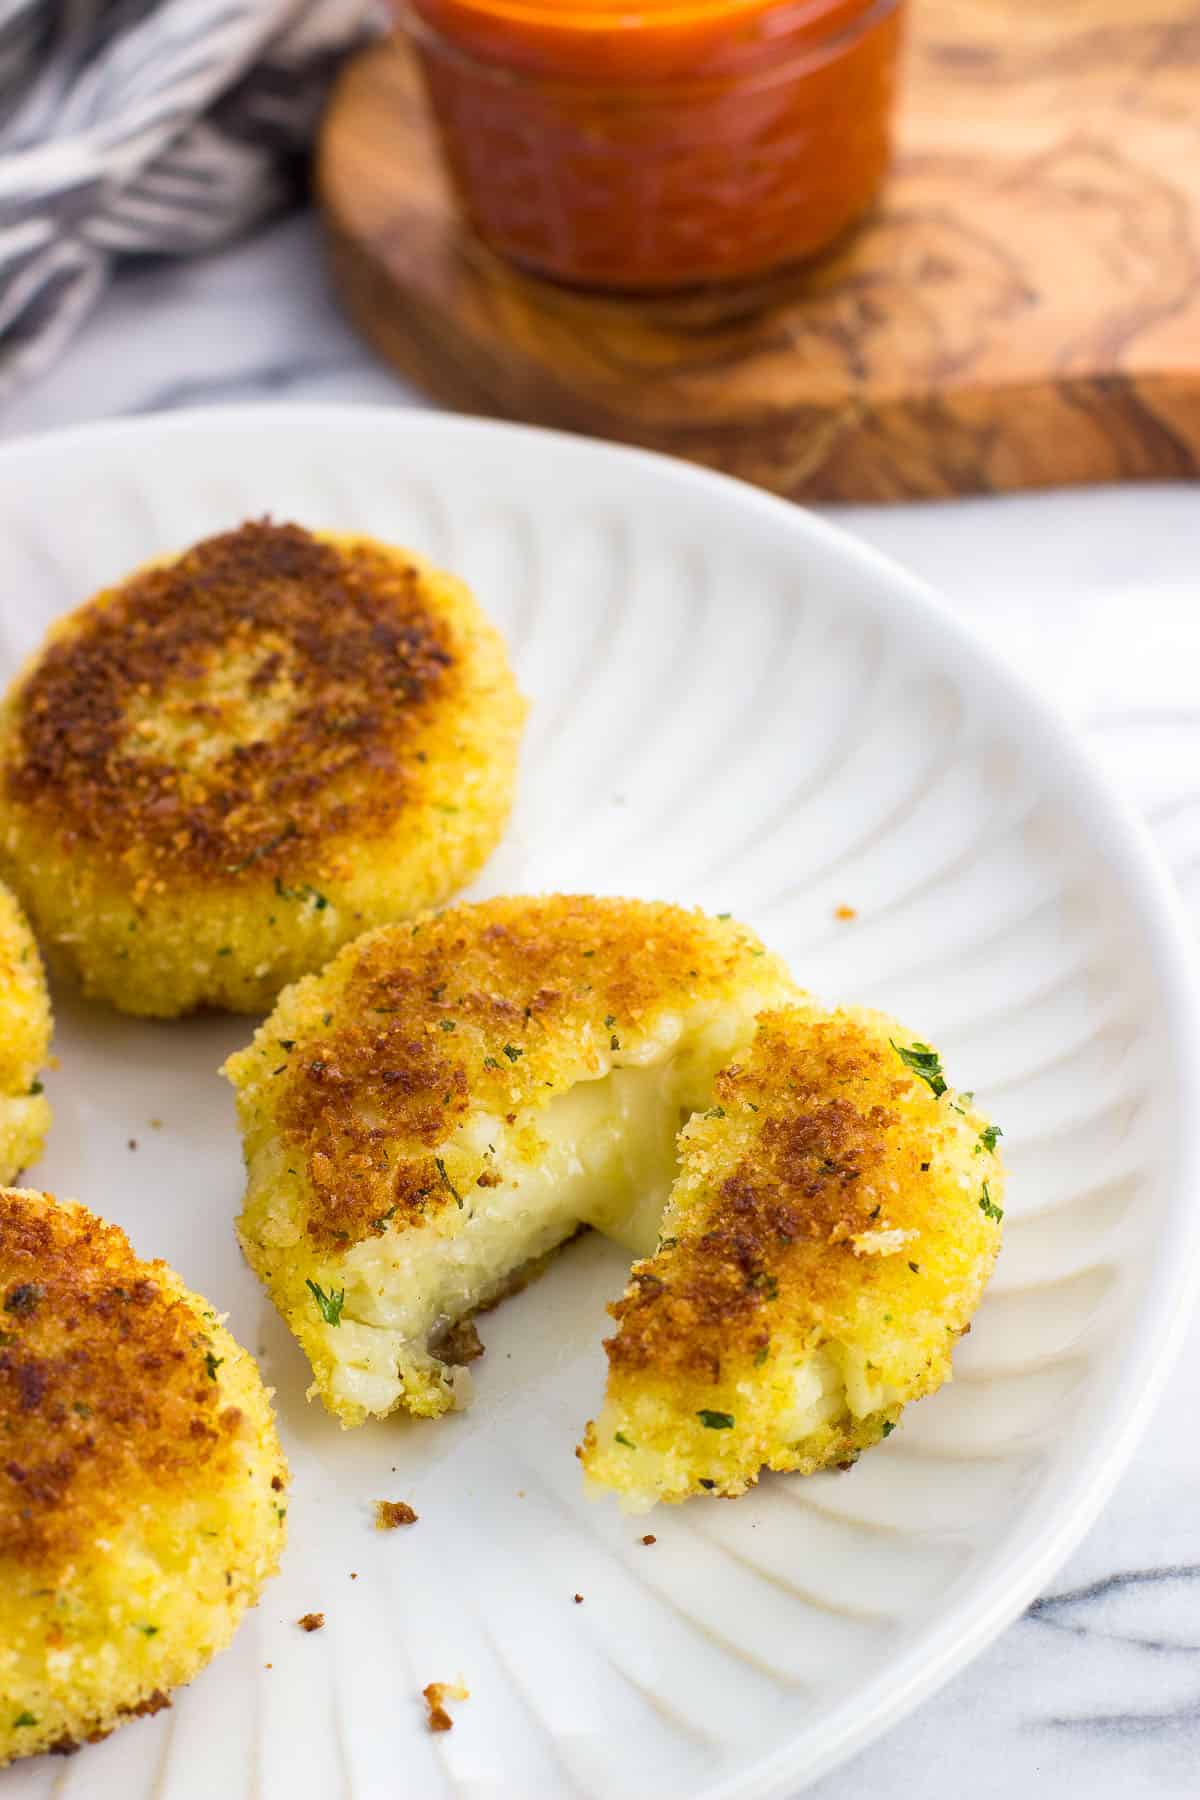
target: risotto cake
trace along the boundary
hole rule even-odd
[[[248,1164],[248,1190],[239,1229],[246,1255],[312,1363],[316,1391],[347,1425],[398,1408],[434,1416],[463,1401],[470,1378],[455,1360],[456,1329],[586,1223],[644,1255],[652,1248],[675,1170],[675,1141],[681,1119],[708,1100],[715,1073],[751,1035],[755,1013],[795,994],[786,970],[743,926],[666,905],[603,898],[500,899],[454,907],[411,926],[382,928],[344,949],[328,969],[289,988],[248,1049],[230,1058],[225,1070],[237,1090]]]
[[[0,856],[49,956],[77,973],[85,990],[133,1013],[168,1017],[205,1005],[264,1011],[285,983],[320,965],[363,928],[441,903],[475,874],[500,839],[510,809],[524,708],[500,638],[463,584],[405,551],[359,536],[336,536],[263,520],[197,544],[177,557],[148,566],[65,617],[14,684],[0,713]]]
[[[755,1482],[761,1469],[808,1472],[847,1464],[894,1429],[904,1405],[950,1380],[952,1344],[968,1329],[999,1249],[1004,1184],[993,1127],[944,1081],[938,1057],[884,1016],[860,1011],[826,1012],[806,1002],[762,1015],[748,1054],[716,1075],[712,1106],[691,1119],[680,1135],[680,1167],[653,1256],[635,1264],[624,1297],[614,1305],[606,1404],[578,1451],[591,1481],[617,1490],[632,1510],[704,1490],[734,1496]]]
[[[558,897],[484,902],[364,936],[321,974],[290,988],[248,1049],[231,1058],[249,1168],[241,1235],[248,1258],[311,1360],[316,1391],[347,1425],[398,1407],[432,1416],[466,1400],[473,1315],[508,1291],[581,1226],[593,1226],[638,1255],[611,1344],[608,1399],[580,1450],[588,1475],[637,1507],[702,1491],[741,1493],[763,1466],[806,1470],[846,1461],[890,1431],[903,1405],[947,1378],[950,1343],[968,1324],[997,1250],[1001,1184],[993,1131],[945,1084],[935,1053],[873,1014],[824,1013],[799,994],[783,964],[740,924],[647,902]]]
[[[41,960],[34,939],[13,895],[0,883],[0,1186],[7,1184],[40,1156],[51,1115],[39,1076],[48,1056],[51,1032],[51,1012]]]
[[[33,1191],[0,1190],[0,1579],[0,1763],[46,1750],[66,1751],[101,1738],[129,1719],[156,1712],[222,1648],[278,1563],[285,1532],[287,1473],[265,1390],[251,1358],[165,1264],[139,1262],[123,1233],[76,1204]]]

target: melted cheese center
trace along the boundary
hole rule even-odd
[[[343,1268],[347,1296],[337,1336],[338,1366],[331,1385],[337,1398],[373,1412],[386,1410],[403,1390],[406,1367],[434,1376],[460,1406],[470,1397],[468,1371],[443,1363],[431,1347],[446,1327],[504,1294],[522,1272],[584,1226],[593,1227],[640,1258],[655,1251],[662,1216],[678,1171],[677,1134],[690,1115],[710,1105],[714,1076],[749,1038],[753,1015],[726,1007],[698,1020],[667,1019],[634,1051],[615,1051],[609,1071],[507,1121],[476,1113],[457,1141],[488,1157],[499,1184],[469,1189],[459,1213],[450,1209],[418,1228],[366,1240],[348,1253]]]

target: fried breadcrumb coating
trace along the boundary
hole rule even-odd
[[[39,1157],[50,1122],[50,1106],[42,1092],[40,1076],[48,1055],[51,1032],[51,1012],[41,960],[34,939],[13,895],[0,883],[0,1185],[10,1182]]]
[[[587,1430],[580,1454],[590,1480],[620,1492],[635,1508],[700,1492],[741,1493],[766,1469],[804,1471],[845,1465],[893,1430],[904,1406],[950,1379],[952,1347],[971,1322],[999,1248],[1004,1182],[994,1135],[968,1099],[941,1085],[940,1061],[922,1044],[913,1059],[939,1071],[930,1081],[908,1066],[898,1051],[912,1041],[892,1019],[865,1011],[828,1012],[806,1003],[763,1014],[748,1054],[716,1076],[713,1108],[691,1120],[680,1136],[680,1168],[654,1255],[635,1264],[625,1294],[612,1309],[618,1328],[608,1343],[609,1377],[604,1410]]]
[[[643,1253],[651,1248],[674,1175],[678,1125],[710,1093],[714,1073],[751,1033],[756,1012],[795,994],[784,966],[743,926],[670,905],[555,895],[462,904],[408,926],[382,928],[346,948],[325,971],[288,989],[250,1047],[229,1059],[225,1072],[236,1088],[248,1164],[248,1189],[239,1228],[245,1254],[311,1361],[317,1393],[347,1425],[395,1408],[433,1416],[465,1401],[470,1380],[454,1343],[454,1326],[510,1289],[586,1223]]]
[[[363,928],[441,903],[475,874],[500,839],[510,809],[524,707],[498,635],[463,584],[412,554],[361,536],[322,534],[268,521],[248,524],[138,571],[59,621],[0,707],[0,863],[22,899],[49,957],[77,975],[86,991],[132,1013],[169,1017],[205,1005],[265,1011],[283,985],[321,964]]]
[[[259,1371],[206,1305],[163,1262],[139,1262],[123,1233],[74,1203],[31,1191],[0,1189],[0,1648],[0,1761],[98,1740],[131,1718],[158,1710],[222,1648],[277,1566],[285,1535],[287,1471]]]

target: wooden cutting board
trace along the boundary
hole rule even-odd
[[[488,252],[461,223],[441,170],[416,72],[402,43],[373,46],[347,66],[335,89],[318,149],[317,180],[333,277],[351,316],[380,353],[437,399],[454,407],[611,437],[692,458],[796,498],[868,501],[1151,477],[1195,477],[1200,470],[1200,0],[915,0],[895,166],[882,206],[846,246],[816,267],[749,290],[653,300],[586,296],[519,273]]]

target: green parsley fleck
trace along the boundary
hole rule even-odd
[[[151,1624],[137,1624],[135,1628],[148,1638],[157,1635],[160,1629],[157,1625]]]
[[[716,917],[719,920],[729,920],[732,916],[731,912],[725,911],[717,914]]]
[[[993,1202],[990,1195],[989,1185],[986,1180],[982,1185],[982,1196],[979,1201],[979,1207],[986,1217],[996,1222],[1002,1221],[1004,1214],[1003,1209]]]
[[[442,1158],[436,1157],[435,1162],[439,1176],[442,1182],[454,1198],[459,1208],[463,1208],[464,1200],[455,1187],[447,1172],[445,1164]]]
[[[232,953],[232,947],[227,945],[219,948],[216,955],[220,958],[229,957]]]
[[[616,1016],[611,1014],[606,1015],[604,1023],[606,1027],[611,1029],[616,1023]]]
[[[490,1069],[499,1070],[501,1066],[498,1060],[490,1056],[485,1056],[483,1067]]]
[[[92,1416],[92,1408],[88,1403],[76,1400],[72,1404],[72,1410],[80,1417],[88,1418]]]
[[[520,1059],[523,1054],[523,1050],[510,1044],[506,1043],[502,1048],[503,1054],[513,1063]]]
[[[911,1272],[917,1275],[920,1271],[920,1267],[919,1264],[913,1261],[909,1261],[907,1265]]]
[[[452,1033],[456,1031],[456,1021],[448,1018],[438,1021],[443,1032]]]
[[[733,1429],[735,1422],[733,1416],[727,1413],[708,1409],[700,1409],[696,1415],[705,1427],[715,1430]]]
[[[720,1119],[726,1116],[724,1107],[718,1104],[705,1111],[703,1116],[707,1119]]]
[[[632,1450],[636,1450],[637,1446],[621,1431],[614,1433],[616,1442]]]
[[[14,1718],[12,1728],[23,1728],[36,1726],[38,1722],[37,1718],[29,1711],[23,1710]]]
[[[763,1345],[755,1354],[753,1361],[755,1367],[762,1367],[765,1363],[769,1354],[769,1346]]]
[[[327,1295],[319,1285],[310,1278],[305,1281],[307,1287],[314,1297],[323,1320],[329,1325],[336,1327],[340,1325],[345,1298],[345,1290],[330,1291]]]
[[[906,1067],[929,1086],[936,1098],[948,1091],[938,1053],[925,1044],[916,1041],[909,1047],[901,1046],[889,1039],[891,1046]]]
[[[613,1032],[610,1036],[610,1051],[618,1051],[621,1047],[619,1037]]]
[[[210,1350],[205,1353],[204,1360],[209,1379],[215,1382],[217,1378],[217,1370],[225,1359],[217,1356]]]
[[[299,827],[292,820],[273,838],[257,847],[237,863],[226,866],[226,873],[236,875],[268,856],[297,833]],[[130,929],[136,929],[135,925],[131,924]]]
[[[35,1079],[28,1091],[30,1096],[36,1096],[41,1095],[44,1091],[44,1083],[39,1079]]]
[[[882,1437],[887,1438],[896,1429],[896,1425],[894,1421],[885,1421],[882,1428]]]
[[[43,1288],[38,1283],[25,1283],[14,1286],[9,1292],[4,1301],[4,1311],[19,1317],[30,1315],[35,1312],[43,1295]]]
[[[988,1125],[980,1134],[976,1150],[976,1154],[982,1149],[994,1155],[997,1141],[1003,1134],[1002,1129],[995,1125]]]
[[[303,883],[293,888],[286,886],[277,875],[274,880],[274,890],[279,897],[291,901],[311,901],[315,910],[319,912],[325,910],[329,904],[328,898],[308,883]]]

